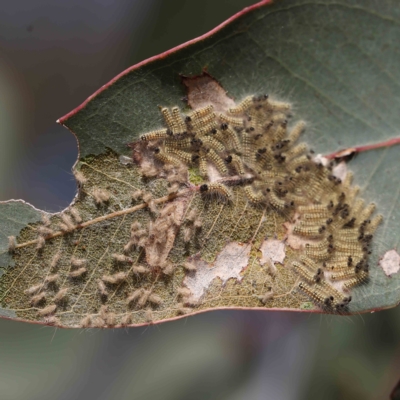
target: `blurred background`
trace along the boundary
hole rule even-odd
[[[165,400],[204,399],[238,400],[345,399],[386,399],[400,377],[400,313],[399,308],[366,315],[340,317],[274,312],[218,311],[151,327],[121,330],[64,330],[0,320],[0,398],[21,400],[74,399],[161,399]],[[54,212],[62,210],[71,202],[76,190],[71,168],[77,157],[76,139],[67,130],[57,125],[56,120],[77,106],[97,89],[127,67],[204,33],[254,1],[250,0],[203,0],[199,2],[184,0],[14,0],[0,3],[0,200],[23,198],[38,208]]]

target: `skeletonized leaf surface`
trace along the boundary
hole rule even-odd
[[[304,119],[308,127],[302,138],[317,153],[327,154],[343,148],[383,141],[399,135],[400,77],[399,65],[400,7],[396,1],[321,1],[283,0],[254,7],[203,38],[126,71],[77,109],[59,121],[79,137],[80,160],[76,167],[85,177],[74,205],[83,221],[79,224],[67,211],[67,219],[52,215],[49,227],[53,232],[47,236],[43,248],[38,249],[38,228],[44,226],[39,212],[20,202],[1,203],[2,257],[0,285],[1,315],[68,326],[109,326],[160,321],[184,314],[220,307],[249,307],[321,310],[297,286],[302,277],[293,270],[292,263],[305,254],[289,245],[285,223],[291,215],[254,204],[241,191],[243,187],[232,187],[232,199],[203,197],[199,187],[213,179],[200,174],[196,165],[188,170],[186,185],[180,184],[178,193],[170,196],[171,183],[163,168],[152,177],[143,177],[143,168],[152,169],[146,154],[147,148],[138,145],[131,151],[126,145],[140,140],[140,134],[166,127],[158,106],[178,107],[188,114],[194,100],[187,104],[181,100],[187,93],[179,75],[199,75],[205,67],[229,94],[224,105],[210,97],[215,110],[228,110],[249,95],[266,93],[293,104],[294,121]],[[384,218],[372,241],[368,282],[351,289],[352,300],[345,311],[357,312],[394,306],[400,302],[400,275],[395,273],[388,277],[378,263],[385,253],[398,246],[400,201],[400,165],[396,146],[358,154],[348,164],[367,204],[373,201]],[[163,211],[170,218],[176,218],[179,223],[165,225],[165,240],[157,245],[157,261],[152,254],[155,238],[154,225],[161,226]],[[134,229],[144,230],[142,246],[128,245]],[[18,247],[12,255],[8,253],[7,236],[17,236]],[[151,198],[131,197],[137,191],[150,192]],[[197,211],[198,227],[188,217],[192,209]],[[183,267],[189,260],[197,271],[189,271]],[[190,241],[184,238],[191,229]]]

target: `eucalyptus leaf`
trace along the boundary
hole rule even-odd
[[[78,229],[67,225],[75,218],[68,214],[50,216],[50,222],[42,221],[40,212],[21,202],[0,203],[2,239],[1,248],[0,306],[21,319],[65,326],[114,326],[151,323],[215,308],[234,307],[324,312],[295,288],[298,278],[289,267],[287,259],[296,259],[296,252],[287,246],[285,261],[271,259],[277,271],[273,273],[260,261],[265,255],[260,249],[265,241],[273,242],[273,251],[277,252],[287,235],[284,215],[278,214],[273,218],[256,207],[248,207],[245,198],[238,196],[235,204],[204,200],[200,195],[185,197],[185,189],[182,185],[176,198],[168,194],[169,183],[164,175],[144,179],[141,169],[129,159],[141,156],[126,145],[140,141],[141,135],[165,126],[159,107],[178,107],[189,114],[192,103],[182,81],[183,76],[199,76],[205,70],[217,80],[231,101],[239,104],[246,96],[267,93],[272,97],[293,105],[294,120],[305,120],[308,128],[301,138],[316,152],[327,155],[339,150],[387,140],[399,135],[400,75],[399,68],[400,8],[398,2],[386,0],[380,2],[355,0],[330,1],[280,0],[273,3],[265,1],[245,10],[203,37],[126,70],[60,121],[78,137],[80,154],[74,171],[81,185],[74,206],[82,220]],[[346,312],[354,313],[392,307],[400,303],[400,274],[386,275],[378,262],[387,251],[398,248],[400,207],[400,167],[398,147],[394,146],[357,154],[347,163],[367,204],[374,202],[384,221],[373,237],[368,282],[351,290],[352,300]],[[140,264],[152,271],[145,276],[138,272],[132,280],[110,281],[126,269],[121,255],[135,221],[147,228],[168,205],[172,203],[184,219],[190,206],[196,208],[203,219],[201,229],[187,244],[180,229],[175,231],[176,240],[167,255],[173,273],[160,273],[149,265],[149,247],[135,250],[129,256],[133,265]],[[46,287],[46,296],[36,303],[26,291],[42,282]],[[58,301],[56,311],[43,312],[63,287],[68,293],[63,301]],[[42,249],[37,237],[38,228],[47,224],[55,234],[49,234]],[[197,294],[197,303],[184,300],[181,289],[189,288]],[[19,246],[12,255],[8,250],[8,236],[16,236]],[[203,182],[196,172],[189,170],[189,187]],[[132,198],[132,194],[139,191],[151,193],[152,199]],[[193,260],[198,271],[189,273],[184,265]],[[272,287],[274,298],[261,301]],[[47,277],[58,274],[55,288]],[[86,270],[81,276],[72,276],[80,267]],[[155,211],[148,207],[152,200]],[[225,253],[232,257],[227,263]]]

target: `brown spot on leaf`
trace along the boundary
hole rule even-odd
[[[225,111],[230,108],[235,106],[234,100],[228,96],[226,92],[216,79],[211,76],[208,72],[203,71],[202,75],[192,76],[193,77],[182,76],[182,81],[187,89],[187,98],[189,106],[194,109],[201,108],[211,104],[213,105],[215,111]]]

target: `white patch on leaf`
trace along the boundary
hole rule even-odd
[[[324,166],[327,167],[329,164],[329,159],[325,157],[321,154],[317,154],[313,159],[315,163],[320,163]]]
[[[240,274],[245,267],[247,266],[250,254],[251,246],[235,242],[231,242],[224,247],[217,257],[214,263],[210,264],[202,260],[192,260],[191,262],[195,264],[197,268],[197,272],[188,274],[183,281],[184,285],[192,292],[192,299],[199,300],[215,278],[221,278],[223,285],[231,278],[241,282],[243,277]]]
[[[335,177],[340,178],[343,182],[347,174],[347,164],[343,161],[341,162],[333,168],[332,173]]]
[[[120,163],[124,165],[126,165],[133,164],[133,160],[132,157],[124,156],[126,155],[121,155],[119,158]]]
[[[393,274],[397,273],[400,269],[400,256],[397,252],[396,250],[391,250],[387,252],[386,252],[382,259],[378,262],[384,271],[387,276],[391,276]]]
[[[278,263],[283,264],[285,257],[285,244],[281,241],[274,239],[267,239],[269,240],[264,240],[259,250],[262,252],[262,257],[260,260],[260,264],[262,265],[266,264],[269,260],[274,263]]]

